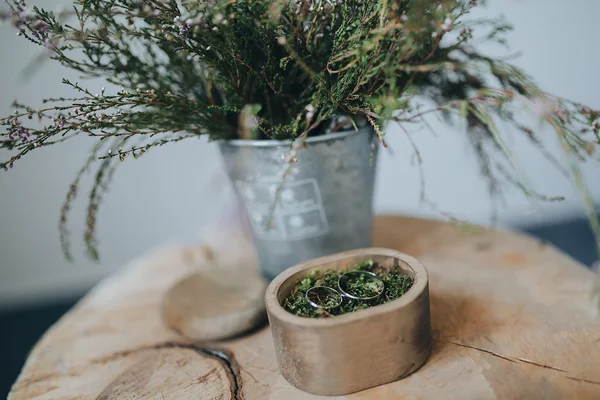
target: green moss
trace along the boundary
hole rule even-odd
[[[352,296],[363,298],[369,298],[377,296],[381,292],[383,284],[379,281],[375,280],[368,275],[358,275],[347,281],[345,285],[341,287],[344,291]]]
[[[297,283],[283,305],[288,312],[302,317],[319,318],[336,316],[390,302],[400,297],[408,291],[413,284],[413,279],[404,273],[397,264],[387,269],[372,260],[368,260],[349,267],[344,270],[329,269],[323,272],[319,271],[314,271]],[[313,308],[306,299],[306,292],[311,288],[317,286],[326,286],[338,290],[338,278],[346,272],[356,270],[373,272],[384,282],[384,293],[374,300],[355,300],[344,297],[342,304],[338,308],[328,310]],[[365,277],[352,280],[346,289],[348,293],[362,297],[370,297],[379,293],[380,289],[377,284]]]

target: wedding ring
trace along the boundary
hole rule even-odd
[[[374,273],[367,271],[351,271],[343,274],[338,280],[338,288],[340,293],[345,297],[356,300],[370,300],[378,298],[384,291],[385,287],[384,282]],[[370,290],[374,294],[367,296],[362,296],[357,293],[353,293],[352,289],[349,285],[354,281],[359,281],[364,284],[364,286]]]
[[[311,306],[315,308],[327,310],[332,309],[339,307],[342,303],[343,298],[341,294],[336,290],[332,288],[325,286],[317,286],[309,288],[305,295],[306,299]]]

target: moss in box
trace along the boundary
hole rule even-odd
[[[396,264],[390,268],[385,268],[372,260],[367,260],[344,270],[330,269],[323,272],[319,271],[314,271],[297,283],[284,303],[284,308],[289,312],[298,316],[314,318],[325,318],[343,314],[389,302],[397,299],[407,292],[413,284],[413,278],[403,273],[398,264]],[[309,304],[306,298],[306,292],[311,288],[317,286],[324,286],[336,289],[339,277],[346,272],[356,270],[373,272],[384,282],[384,291],[380,297],[372,300],[356,300],[345,297],[341,305],[337,308],[328,310],[315,308]],[[358,279],[354,281],[349,289],[353,295],[360,297],[371,297],[379,291],[372,287],[374,281]]]

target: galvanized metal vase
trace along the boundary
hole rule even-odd
[[[262,272],[268,279],[272,279],[284,270],[303,261],[351,249],[369,247],[371,243],[372,219],[372,203],[377,155],[377,138],[371,128],[363,128],[357,131],[339,132],[308,138],[305,147],[298,151],[297,160],[291,167],[282,186],[281,175],[286,166],[284,159],[290,152],[291,141],[250,140],[232,140],[219,142],[227,171],[236,192],[244,206],[252,228],[252,234]]]

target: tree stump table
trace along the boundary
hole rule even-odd
[[[520,234],[484,229],[469,233],[447,223],[400,217],[377,217],[375,225],[374,245],[398,250],[419,258],[430,273],[431,316],[434,339],[433,355],[422,368],[406,379],[347,396],[351,399],[600,399],[600,319],[590,298],[598,277],[563,253],[537,240]],[[174,246],[137,261],[100,284],[47,332],[32,351],[9,396],[9,400],[116,399],[274,399],[291,400],[317,397],[293,388],[279,375],[269,326],[228,341],[211,343],[191,343],[166,327],[160,317],[161,298],[170,285],[197,268],[210,252]],[[252,247],[234,239],[228,242],[235,245],[216,260],[248,264]]]

